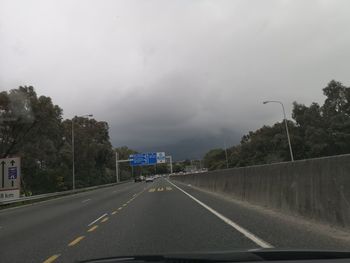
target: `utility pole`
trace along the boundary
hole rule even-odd
[[[74,141],[74,117],[72,120],[72,189],[75,190],[75,154],[74,150],[75,152]]]
[[[293,163],[294,159],[294,158],[291,144],[289,132],[287,121],[285,110],[283,103],[280,101],[264,101],[263,104],[272,103],[277,103],[281,105],[282,107],[282,108],[284,119],[285,126],[287,137],[289,148],[291,160]]]
[[[226,165],[227,170],[229,168],[228,157],[227,150],[226,141],[224,141],[224,149],[225,151]]]
[[[116,181],[118,184],[119,180],[119,168],[118,157],[118,153],[116,150],[115,154],[116,158]]]

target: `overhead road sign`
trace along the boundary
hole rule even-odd
[[[165,152],[157,152],[157,164],[166,163],[166,157]]]
[[[129,156],[130,164],[132,166],[133,166],[154,165],[158,163],[165,163],[165,153],[163,152],[148,152],[150,153],[145,153],[133,154]]]

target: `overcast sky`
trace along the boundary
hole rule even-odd
[[[242,134],[266,124],[271,124],[282,119],[281,110],[277,104],[262,105],[262,101],[268,99],[284,101],[289,118],[293,101],[309,104],[313,101],[323,102],[322,89],[332,78],[350,85],[350,0],[310,1],[301,0],[253,1],[218,1],[164,1],[129,1],[70,1],[32,1],[0,0],[0,90],[8,90],[23,85],[33,85],[38,94],[52,97],[54,103],[62,107],[66,118],[76,115],[92,113],[95,118],[109,122],[112,142],[115,146],[127,145],[133,148],[149,150],[198,138],[224,138],[230,146],[236,142]]]

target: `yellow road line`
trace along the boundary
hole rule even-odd
[[[112,215],[114,215],[118,212],[116,211],[114,211],[113,210]]]
[[[118,210],[122,210],[123,208],[124,207],[119,207]]]
[[[161,187],[156,190],[159,192],[164,191],[164,189],[165,188]]]
[[[92,232],[98,228],[98,225],[96,225],[92,227],[88,230],[88,232]]]
[[[106,217],[100,221],[103,223],[105,222],[108,221],[109,218],[107,217]]]
[[[55,261],[60,255],[61,254],[55,254],[57,255],[53,255],[45,260],[43,263],[51,263]]]
[[[68,246],[73,246],[80,242],[81,240],[85,238],[85,236],[81,236],[79,237],[78,237],[69,243]]]
[[[149,188],[149,192],[155,192],[156,189],[155,188],[151,188],[150,190]]]
[[[168,191],[172,190],[172,187],[166,187],[167,192]]]

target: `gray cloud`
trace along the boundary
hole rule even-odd
[[[349,12],[350,5],[349,1],[279,1],[73,1],[0,1],[0,89],[10,89],[22,85],[33,85],[39,94],[51,96],[64,110],[65,117],[93,112],[95,118],[109,121],[113,145],[127,145],[139,149],[150,149],[164,147],[198,140],[210,141],[221,147],[221,140],[228,140],[228,144],[234,144],[244,132],[281,119],[281,112],[277,105],[261,105],[264,99],[278,99],[284,101],[289,115],[293,101],[309,104],[313,101],[322,102],[321,88],[332,79],[336,79],[349,86],[348,62],[350,58]]]

